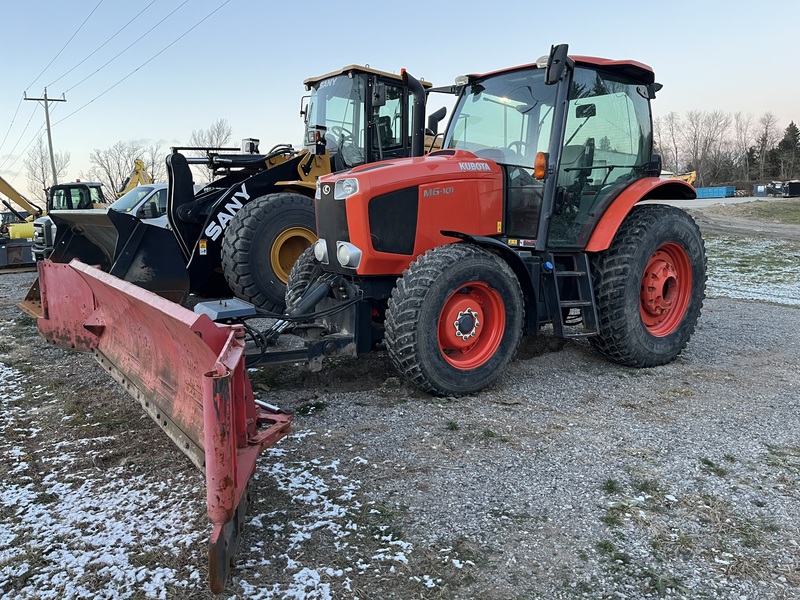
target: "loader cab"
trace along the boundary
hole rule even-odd
[[[400,76],[363,67],[352,66],[317,78],[307,79],[304,83],[311,94],[303,113],[306,124],[304,146],[314,154],[330,153],[332,173],[372,162],[411,155],[413,95]],[[430,84],[423,82],[423,87],[429,88]]]
[[[580,57],[562,58],[562,68],[547,71],[548,56],[534,64],[481,76],[467,76],[461,80],[462,90],[445,137],[444,148],[467,150],[498,163],[504,172],[504,210],[503,237],[511,246],[528,246],[536,249],[585,247],[597,221],[611,201],[636,179],[653,175],[651,166],[653,138],[649,101],[659,86],[653,82],[653,71],[639,63]],[[541,172],[537,173],[533,166],[539,156]]]
[[[72,182],[74,183],[59,184],[52,186],[49,190],[48,195],[47,206],[48,212],[55,210],[69,210],[102,208],[106,208],[108,204],[102,190],[102,184],[97,182]]]

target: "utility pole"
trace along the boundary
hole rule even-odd
[[[56,99],[48,98],[46,88],[44,88],[44,98],[28,98],[24,91],[24,100],[43,102],[43,104],[45,111],[49,153],[53,179],[53,185],[57,184],[57,174],[55,165],[49,111],[49,102],[67,102],[63,95],[61,99]]]

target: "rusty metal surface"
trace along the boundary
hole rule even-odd
[[[245,366],[244,354],[245,344],[243,327],[236,325],[217,325],[207,315],[197,314],[152,293],[78,261],[62,264],[43,261],[39,269],[40,315],[37,322],[42,337],[59,347],[92,353],[98,361],[129,393],[206,476],[208,513],[214,527],[209,550],[211,588],[223,588],[237,547],[246,503],[247,484],[254,471],[259,453],[289,433],[292,416],[281,413],[269,413],[257,408]]]

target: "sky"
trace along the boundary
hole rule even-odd
[[[568,4],[535,4],[514,0],[497,5],[469,0],[454,4],[407,0],[401,4],[372,1],[285,3],[256,0],[147,0],[133,5],[106,0],[16,2],[0,0],[0,37],[4,50],[0,96],[0,175],[27,196],[28,183],[23,160],[46,124],[43,105],[22,97],[42,98],[45,86],[49,97],[67,99],[50,105],[54,151],[70,153],[69,180],[88,170],[91,150],[109,148],[119,141],[162,146],[166,155],[171,146],[186,145],[193,130],[206,129],[219,118],[232,126],[232,146],[249,136],[260,139],[262,152],[279,143],[301,144],[303,123],[299,113],[304,79],[358,63],[394,73],[405,67],[415,77],[446,86],[461,74],[486,72],[535,61],[554,44],[569,43],[571,54],[637,60],[651,66],[664,87],[652,105],[655,116],[699,110],[749,113],[756,120],[768,111],[775,115],[780,129],[800,119],[800,81],[796,67],[800,14],[799,0],[695,2],[680,0],[664,4],[623,1],[602,3],[574,0]]]

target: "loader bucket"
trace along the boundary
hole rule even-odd
[[[106,210],[73,210],[69,211],[53,211],[48,215],[56,227],[56,235],[53,252],[49,258],[54,262],[67,263],[75,257],[87,264],[99,265],[103,270],[108,270],[113,262],[114,252],[117,240],[117,234],[116,229],[109,218]]]
[[[86,264],[96,265],[119,278],[156,293],[175,302],[181,303],[188,297],[190,284],[185,260],[173,233],[168,229],[147,223],[129,214],[114,210],[88,210],[84,211],[66,211],[50,214],[57,229],[53,253],[50,258],[53,262],[66,263],[76,258]]]
[[[39,262],[39,282],[41,305],[37,326],[44,339],[59,347],[92,353],[96,359],[142,406],[151,417],[206,476],[208,513],[214,528],[209,546],[209,577],[211,590],[217,593],[223,590],[237,547],[247,505],[247,484],[254,471],[259,453],[289,433],[292,416],[279,412],[264,412],[256,404],[244,364],[244,331],[240,325],[217,325],[206,315],[200,315],[98,269],[75,260],[66,265],[47,261]]]

